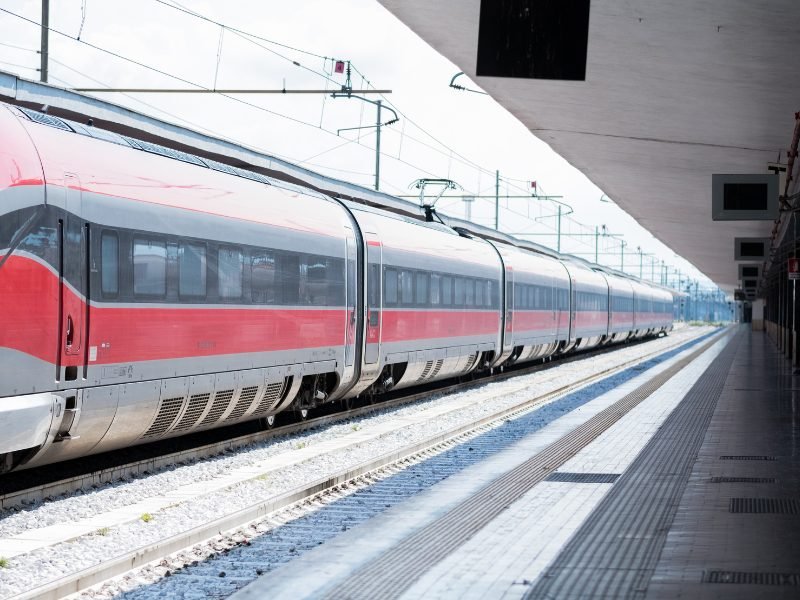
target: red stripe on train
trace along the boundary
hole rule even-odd
[[[497,335],[499,328],[499,313],[494,311],[444,310],[421,310],[384,310],[382,318],[382,342],[391,342],[424,339],[487,335]]]
[[[344,344],[347,310],[339,309],[226,308],[153,307],[143,304],[139,306],[113,307],[90,307],[91,328],[88,344],[97,347],[97,360],[92,364],[101,364],[179,358],[340,346]],[[58,345],[58,278],[43,265],[32,259],[13,255],[0,270],[0,347],[8,347],[52,363],[56,361]],[[75,312],[76,328],[82,327],[79,320],[84,304],[68,287],[63,286],[64,304]],[[80,354],[63,360],[64,365],[78,364],[82,362]]]

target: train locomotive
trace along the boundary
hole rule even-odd
[[[40,465],[254,419],[271,423],[282,410],[308,411],[317,405],[536,360],[578,349],[668,332],[672,328],[673,298],[668,291],[573,258],[536,251],[523,245],[329,196],[230,165],[12,105],[0,104],[0,377],[0,472]]]

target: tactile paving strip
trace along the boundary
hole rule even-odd
[[[794,573],[754,572],[726,571],[706,571],[702,579],[703,583],[719,583],[738,584],[761,585],[777,585],[796,586],[800,585],[800,574]]]
[[[734,513],[769,514],[789,514],[793,515],[800,514],[800,501],[795,499],[773,498],[730,498],[729,505],[729,512]]]
[[[699,450],[730,369],[737,348],[743,337],[739,333],[718,356],[615,485],[573,537],[540,580],[526,594],[525,599],[580,598],[626,598],[643,597],[657,563]]]
[[[720,456],[720,460],[747,461],[775,461],[778,459],[774,456],[760,455],[724,455]]]
[[[710,480],[711,483],[757,483],[755,484],[765,483],[772,484],[778,481],[774,478],[748,477],[712,477]]]
[[[544,480],[556,469],[653,393],[687,365],[719,340],[715,338],[676,363],[523,463],[492,482],[430,524],[407,537],[373,561],[327,591],[325,599],[390,599],[399,597],[425,572],[445,558],[535,485]]]
[[[604,473],[581,473],[557,472],[546,478],[545,481],[552,482],[583,483],[614,483],[620,476],[620,474]]]

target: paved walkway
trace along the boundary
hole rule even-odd
[[[390,596],[406,598],[639,597],[798,597],[800,579],[800,499],[796,453],[800,443],[800,401],[787,365],[762,334],[741,330],[711,346],[544,479],[502,509],[490,522],[468,536],[444,559],[424,567]],[[417,536],[557,440],[602,415],[653,378],[698,349],[694,347],[561,418],[521,442],[279,568],[237,593],[236,598],[363,597],[358,586],[347,586],[405,541]]]

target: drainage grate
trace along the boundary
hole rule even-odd
[[[67,131],[73,131],[64,121],[58,118],[42,113],[22,107],[16,107],[20,110],[33,121],[61,129]]]
[[[776,479],[774,478],[744,477],[712,477],[710,480],[711,483],[776,483]]]
[[[702,583],[712,583],[768,585],[775,585],[796,586],[800,585],[800,574],[794,573],[749,572],[729,571],[707,571],[703,573]]]
[[[557,482],[582,483],[614,483],[620,476],[619,474],[601,473],[582,473],[560,472],[556,472],[547,477],[544,481]]]
[[[467,363],[462,372],[462,374],[468,374],[477,361],[479,354],[480,353],[476,353],[469,356]]]
[[[217,391],[216,393],[210,411],[202,421],[201,420],[200,426],[208,425],[216,422],[228,407],[234,393],[233,389]]]
[[[204,162],[196,156],[177,150],[141,140],[122,136],[131,146],[140,148],[144,151],[179,160],[200,166],[206,166]]]
[[[441,360],[436,361],[435,365],[428,378],[431,379],[435,378],[438,374],[443,365],[444,359],[439,359]]]
[[[760,455],[724,455],[719,457],[720,460],[726,460],[749,461],[775,461],[778,459],[774,456]]]
[[[800,501],[793,499],[767,498],[731,498],[729,505],[729,512],[734,513],[782,514],[800,514]]]
[[[420,376],[418,381],[420,381],[425,380],[428,376],[433,366],[433,361],[427,361],[423,371],[422,372]]]
[[[184,397],[177,397],[164,399],[161,403],[157,416],[152,424],[142,437],[144,438],[157,436],[165,433],[177,418],[183,405]]]
[[[282,381],[266,385],[258,406],[252,413],[253,416],[263,414],[270,411],[281,398],[284,390],[285,380]]]
[[[210,397],[210,393],[194,394],[189,399],[188,407],[187,408],[177,425],[175,426],[174,431],[182,431],[191,428],[201,416],[204,411]]]
[[[226,422],[240,418],[245,413],[252,403],[255,398],[259,388],[259,386],[250,386],[248,387],[244,387],[241,392],[236,406],[226,419]]]

